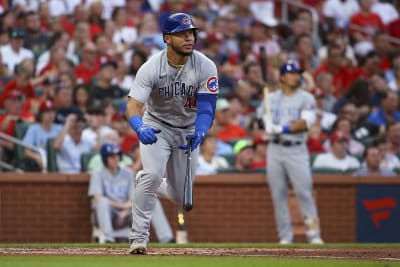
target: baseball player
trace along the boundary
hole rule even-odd
[[[306,144],[307,133],[306,132],[316,119],[316,103],[314,97],[309,93],[301,89],[301,79],[302,71],[296,61],[289,60],[281,66],[280,71],[281,90],[270,93],[269,98],[269,103],[265,103],[267,109],[265,117],[266,132],[271,135],[271,141],[267,150],[268,166],[267,170],[268,180],[274,206],[275,216],[279,238],[281,244],[289,244],[293,242],[293,236],[290,217],[287,200],[288,195],[289,181],[290,181],[298,199],[306,228],[307,242],[314,244],[323,244],[320,233],[318,216],[312,193],[312,178],[309,163],[309,154]]]
[[[103,234],[104,233],[106,242],[115,242],[115,235],[114,228],[118,228],[125,227],[131,224],[132,214],[131,216],[132,197],[134,188],[132,171],[128,168],[121,166],[122,153],[121,148],[117,143],[104,143],[101,147],[100,154],[103,166],[95,170],[91,176],[89,187],[89,196],[93,198],[93,206],[96,211],[96,216],[97,222]],[[162,243],[170,242],[174,238],[171,228],[163,210],[161,203],[157,200],[153,213],[152,222],[158,240]]]
[[[143,166],[143,171],[137,179],[137,185],[134,198],[133,221],[130,237],[130,244],[129,254],[145,254],[149,237],[149,224],[157,197],[156,193],[165,173],[167,178],[169,198],[174,199],[179,205],[183,202],[186,165],[186,153],[187,149],[186,138],[190,138],[192,145],[192,169],[196,170],[198,154],[198,146],[211,126],[214,117],[218,88],[217,69],[214,63],[201,53],[193,49],[196,39],[197,28],[193,24],[191,17],[184,13],[176,13],[169,16],[164,23],[162,29],[164,41],[167,45],[167,48],[154,55],[145,62],[138,71],[129,94],[126,115],[131,126],[136,132],[140,140],[140,150]],[[140,115],[144,104],[146,108],[143,116]]]

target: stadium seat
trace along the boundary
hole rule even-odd
[[[26,164],[26,159],[24,155],[24,147],[20,145],[15,145],[14,149],[15,157],[14,159],[15,161],[13,165],[18,168],[25,170]],[[30,123],[29,123],[20,122],[15,125],[14,133],[14,137],[22,141],[27,131],[27,130],[30,125]]]
[[[85,173],[86,172],[88,171],[88,168],[90,160],[96,153],[97,152],[89,152],[87,153],[83,153],[81,156],[81,172]]]
[[[224,155],[219,155],[222,157],[226,159],[230,167],[233,167],[235,164],[236,157],[235,154],[222,154]]]
[[[46,145],[48,159],[47,166],[48,173],[49,172],[58,172],[58,168],[56,156],[56,152],[53,146],[55,138],[49,138]]]

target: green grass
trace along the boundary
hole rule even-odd
[[[400,263],[386,262],[375,262],[359,261],[339,260],[279,259],[256,257],[194,257],[184,256],[180,257],[174,256],[169,257],[137,256],[103,256],[99,257],[87,256],[73,256],[69,257],[61,256],[23,256],[19,257],[11,256],[0,257],[0,266],[5,267],[40,267],[47,266],[68,267],[72,266],[97,267],[132,267],[136,266],[145,267],[228,267],[264,267],[268,266],[279,267],[393,267],[400,266]]]

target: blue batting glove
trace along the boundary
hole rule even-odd
[[[157,140],[156,134],[161,132],[161,130],[152,128],[148,126],[144,125],[143,125],[137,130],[137,134],[139,138],[139,139],[142,143],[146,145],[148,144],[152,144],[158,141]]]
[[[194,132],[196,133],[187,136],[187,139],[191,141],[191,152],[193,152],[199,145],[203,140],[205,135],[205,133],[201,132]],[[188,144],[182,144],[178,147],[181,149],[183,149],[187,150],[188,148]]]

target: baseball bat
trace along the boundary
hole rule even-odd
[[[193,206],[193,191],[192,176],[191,157],[191,153],[192,143],[191,139],[187,138],[188,148],[187,152],[186,171],[185,181],[184,190],[184,197],[183,208],[186,212],[192,210]]]

